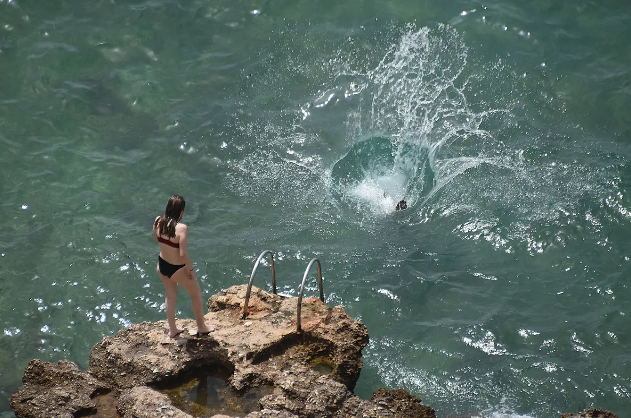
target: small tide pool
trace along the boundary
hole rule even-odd
[[[237,393],[228,383],[228,376],[220,373],[210,374],[205,372],[197,375],[182,383],[178,382],[177,386],[160,388],[159,390],[170,398],[174,406],[186,413],[198,417],[209,417],[218,414],[240,417],[244,417],[249,413],[260,410],[258,402],[262,397],[273,393],[273,385],[264,385],[253,388],[243,393]]]

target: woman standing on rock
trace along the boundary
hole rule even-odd
[[[214,330],[205,324],[203,304],[201,296],[201,290],[195,276],[192,264],[188,254],[187,241],[188,227],[179,221],[183,218],[185,207],[185,201],[181,196],[173,195],[168,201],[164,216],[158,216],[155,220],[153,226],[153,236],[159,242],[160,252],[158,260],[157,271],[162,279],[166,292],[165,303],[167,320],[169,328],[169,337],[174,338],[185,330],[176,327],[175,316],[175,306],[178,284],[182,286],[190,295],[193,311],[197,325],[197,331],[196,336],[207,335]]]

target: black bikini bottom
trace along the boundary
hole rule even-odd
[[[179,265],[175,265],[171,264],[163,259],[159,256],[158,265],[159,270],[162,275],[166,276],[170,279],[178,270],[186,266],[184,265],[186,264]]]

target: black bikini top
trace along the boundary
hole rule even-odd
[[[161,237],[157,237],[157,238],[159,242],[172,247],[175,248],[180,248],[179,243],[175,243],[166,239]]]

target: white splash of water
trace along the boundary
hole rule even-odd
[[[487,116],[506,110],[489,108],[476,112],[469,108],[466,90],[472,76],[463,74],[467,67],[467,49],[456,30],[445,24],[433,29],[408,26],[398,42],[392,45],[375,68],[362,72],[348,72],[338,78],[351,79],[349,86],[361,100],[359,106],[349,114],[347,140],[350,145],[375,134],[391,138],[393,163],[390,167],[377,167],[376,172],[366,172],[366,177],[355,184],[346,185],[343,195],[356,198],[374,214],[392,213],[399,198],[405,198],[410,206],[418,202],[425,203],[444,187],[471,168],[484,164],[498,164],[497,159],[480,152],[484,142],[493,142],[492,135],[480,127]],[[338,163],[349,157],[347,153]],[[367,160],[375,156],[364,155]]]
[[[374,176],[369,175],[356,185],[349,190],[349,194],[358,200],[358,202],[366,204],[375,214],[387,214],[392,212],[400,199],[396,196],[403,196],[405,191],[406,176],[398,170],[384,175]]]

